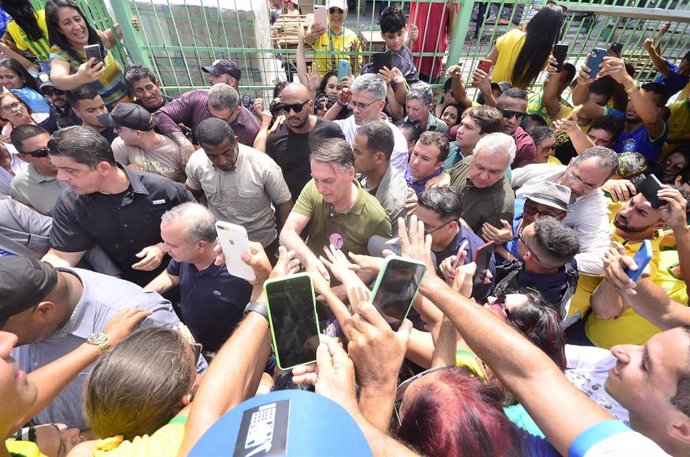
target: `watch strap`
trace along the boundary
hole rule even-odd
[[[245,308],[244,312],[245,314],[251,311],[255,312],[259,314],[268,320],[268,313],[267,306],[262,302],[253,301],[249,301]]]

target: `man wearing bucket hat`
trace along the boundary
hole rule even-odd
[[[171,139],[154,131],[154,116],[147,109],[139,105],[131,103],[122,103],[115,107],[111,113],[103,114],[98,116],[99,122],[105,126],[114,128],[119,136],[111,144],[115,160],[123,165],[133,169],[154,173],[171,179],[178,182],[185,182],[186,178],[180,147]]]

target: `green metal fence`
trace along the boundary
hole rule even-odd
[[[292,80],[296,51],[293,47],[280,45],[271,37],[270,8],[265,0],[113,0],[107,8],[102,0],[79,0],[80,4],[94,25],[101,29],[108,28],[116,17],[122,27],[126,49],[120,46],[116,55],[124,63],[131,61],[148,65],[159,75],[167,92],[172,95],[193,88],[208,86],[208,80],[199,68],[220,57],[230,58],[238,63],[244,72],[241,83],[244,90],[261,92],[272,88],[278,80]],[[690,47],[690,6],[688,0],[583,0],[558,2],[568,8],[562,39],[570,44],[568,61],[579,66],[593,47],[617,41],[623,44],[623,57],[637,67],[639,80],[648,80],[654,73],[650,61],[641,45],[646,37],[656,37],[663,22],[672,21],[669,31],[660,38],[662,56],[677,62]],[[524,23],[544,4],[544,0],[500,1],[465,0],[460,3],[455,27],[446,52],[416,52],[415,57],[439,57],[443,66],[459,62],[463,63],[463,74],[467,82],[478,60],[488,54],[499,37],[511,28]],[[346,26],[360,35],[365,43],[362,56],[366,59],[382,45],[377,20],[380,9],[387,4],[398,3],[408,12],[426,7],[443,9],[448,0],[405,0],[397,2],[382,1],[351,0]],[[438,22],[428,20],[425,29],[420,30],[419,40],[434,40],[445,32]],[[137,15],[142,25],[141,31],[135,31],[128,21],[132,15]],[[312,4],[301,0],[302,13],[311,13]],[[308,51],[308,59],[313,56],[313,51]],[[325,0],[315,0],[322,5]]]

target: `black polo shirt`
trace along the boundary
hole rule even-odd
[[[141,260],[135,256],[144,248],[161,242],[160,229],[161,215],[166,211],[182,203],[195,200],[192,196],[182,185],[160,175],[132,170],[118,165],[127,175],[130,185],[124,192],[112,195],[97,193],[78,195],[70,189],[66,189],[59,197],[53,213],[53,224],[50,236],[50,246],[57,250],[67,252],[77,252],[87,250],[99,244],[123,273],[123,278],[143,286],[164,270],[167,263],[166,258],[155,271],[142,271],[131,269],[132,265]]]
[[[217,352],[243,317],[245,308],[251,296],[252,285],[248,282],[229,273],[225,265],[217,266],[213,264],[204,270],[200,271],[191,263],[179,263],[173,259],[167,267],[167,271],[170,275],[179,277],[180,283],[180,306],[183,321],[189,328],[195,339],[202,344],[206,351]]]

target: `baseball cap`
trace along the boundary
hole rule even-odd
[[[36,78],[39,91],[45,87],[55,87],[54,83],[50,80],[50,74],[47,72],[43,72],[38,74]]]
[[[568,206],[570,201],[571,193],[570,188],[548,181],[544,181],[536,186],[531,192],[525,193],[525,197],[535,202],[563,211],[569,211]]]
[[[252,398],[242,403],[221,417],[200,439],[191,451],[189,456],[231,455],[235,457],[262,456],[298,456],[303,457],[332,455],[355,456],[373,456],[372,452],[362,431],[347,411],[335,402],[316,393],[294,390],[282,390]]]
[[[149,131],[153,129],[154,125],[154,119],[153,114],[140,105],[129,103],[120,103],[110,113],[102,114],[97,116],[98,121],[103,125],[107,127],[126,127],[134,130]]]
[[[300,5],[299,4],[298,0],[289,0],[287,1],[296,5]]]
[[[346,0],[328,0],[327,5],[328,9],[329,9],[333,7],[339,8],[344,11],[348,11],[348,5]]]
[[[210,65],[201,67],[202,71],[209,73],[215,76],[218,76],[222,74],[227,74],[231,76],[237,80],[241,80],[241,70],[237,64],[232,61],[228,59],[217,59]]]
[[[1,256],[0,261],[0,328],[4,325],[7,319],[30,308],[38,303],[50,293],[57,283],[58,274],[54,267],[48,263],[21,256]]]
[[[616,173],[619,176],[623,178],[629,179],[647,171],[648,167],[647,159],[639,152],[625,152],[618,155],[618,165]]]
[[[496,83],[494,82],[490,85],[492,89],[498,88],[501,92],[502,93],[509,89],[513,87],[511,83],[507,81],[503,81]]]

